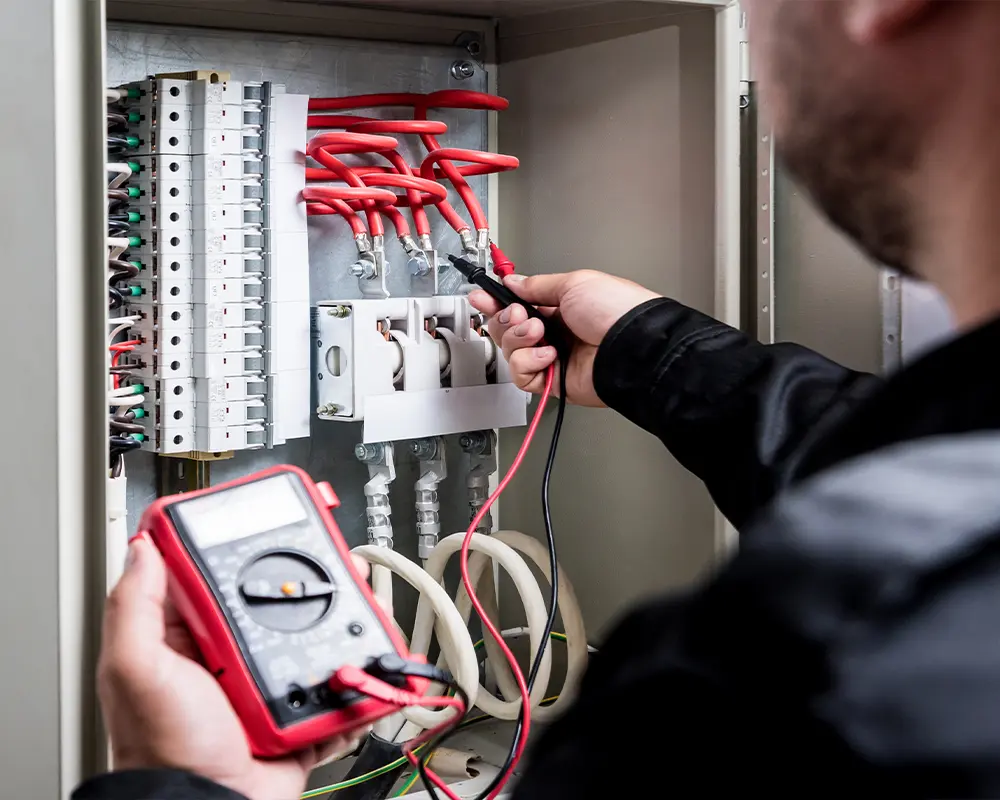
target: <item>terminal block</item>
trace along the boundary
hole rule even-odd
[[[307,97],[286,94],[282,85],[218,80],[219,73],[201,73],[192,77],[156,77],[129,85],[129,135],[139,142],[132,158],[139,167],[132,184],[139,188],[130,258],[142,262],[138,296],[129,297],[129,314],[140,317],[131,334],[142,343],[130,356],[144,367],[134,374],[147,386],[156,432],[145,445],[157,453],[213,452],[269,447],[309,435],[310,404],[308,242],[304,201]]]
[[[367,299],[321,303],[313,311],[314,352],[317,356],[315,389],[319,404],[316,412],[321,420],[340,422],[364,422],[363,443],[388,442],[448,435],[468,431],[521,426],[526,423],[528,395],[512,384],[508,366],[480,325],[481,321],[465,296],[439,296],[435,297]]]

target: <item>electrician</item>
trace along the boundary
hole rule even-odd
[[[1000,46],[1000,3],[953,0],[746,0],[754,59],[784,161],[830,217],[876,260],[935,284],[947,298],[960,332],[954,340],[888,379],[853,372],[798,346],[757,344],[733,329],[625,280],[594,272],[538,276],[511,284],[529,302],[556,308],[576,339],[568,380],[570,400],[581,405],[609,406],[660,438],[678,460],[704,481],[721,509],[742,532],[739,554],[706,585],[637,610],[613,633],[592,663],[575,706],[540,737],[514,799],[520,800],[764,794],[801,797],[1000,797],[1000,301]],[[77,799],[291,800],[301,789],[316,752],[276,764],[251,761],[234,715],[212,677],[165,645],[163,565],[142,540],[109,608],[100,682],[111,739],[129,773],[99,778],[77,791]],[[502,313],[481,293],[475,296],[522,387],[536,392],[555,353],[538,345],[544,330],[518,307]]]

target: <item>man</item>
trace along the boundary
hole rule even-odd
[[[1000,236],[996,233],[1000,172],[1000,3],[918,0],[747,0],[752,46],[783,159],[832,219],[878,260],[930,281],[945,293],[962,335],[887,381],[849,371],[799,347],[757,345],[734,330],[621,279],[588,272],[530,278],[513,286],[529,302],[555,308],[576,338],[568,380],[573,403],[610,406],[661,438],[676,457],[705,481],[722,510],[742,531],[740,553],[707,587],[639,610],[621,625],[595,658],[575,707],[540,738],[515,798],[525,800],[597,797],[725,796],[753,790],[781,796],[890,796],[1000,797],[1000,369]],[[126,768],[183,770],[106,776],[81,789],[76,797],[288,800],[298,792],[317,753],[274,765],[251,761],[233,715],[209,677],[164,644],[163,568],[153,548],[141,540],[109,611],[101,684],[111,735]],[[555,353],[541,346],[542,326],[516,307],[501,313],[485,296],[476,296],[522,387],[537,391]]]

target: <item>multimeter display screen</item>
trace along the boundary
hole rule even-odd
[[[203,550],[308,520],[308,511],[288,476],[280,475],[177,504],[175,510],[193,543],[198,549]]]

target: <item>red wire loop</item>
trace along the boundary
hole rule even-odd
[[[345,97],[309,99],[310,112],[341,112],[390,107],[413,108],[413,120],[382,120],[339,113],[315,114],[309,117],[309,128],[343,128],[346,132],[338,134],[323,134],[310,142],[310,155],[326,169],[307,168],[307,181],[342,180],[352,185],[384,185],[365,179],[371,174],[390,175],[394,173],[381,167],[348,167],[333,156],[361,151],[353,149],[339,151],[337,147],[362,146],[360,137],[384,134],[419,135],[428,155],[419,167],[420,178],[430,181],[450,181],[468,210],[474,228],[478,231],[489,230],[488,219],[467,178],[517,169],[519,162],[513,157],[478,151],[443,148],[436,137],[448,131],[444,123],[428,119],[428,110],[455,109],[495,112],[506,110],[510,104],[505,98],[474,91],[448,89],[423,95],[412,93],[384,93]],[[434,203],[448,224],[461,234],[471,228],[446,200],[412,184],[390,184],[407,190],[405,197],[398,197],[391,208],[369,200],[349,201],[351,209],[364,209],[373,235],[383,231],[379,212],[389,217],[401,236],[405,222],[395,208],[409,206],[418,235],[430,235],[430,225],[423,206]],[[366,152],[380,153],[389,160],[396,174],[412,178],[414,170],[401,158],[395,145],[391,148],[374,147]],[[503,268],[506,274],[513,272],[513,264],[505,258]],[[323,144],[314,144],[317,139],[323,139]]]

